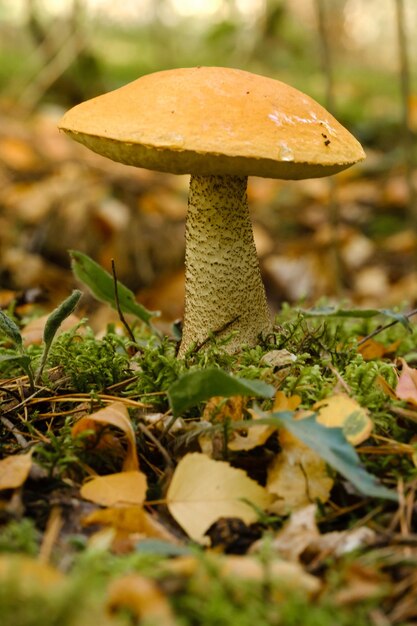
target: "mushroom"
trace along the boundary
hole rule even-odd
[[[75,106],[62,117],[59,127],[74,139],[103,156],[129,165],[178,174],[191,174],[186,232],[186,291],[183,333],[179,356],[183,357],[191,347],[204,345],[211,334],[222,337],[236,331],[224,348],[231,353],[237,352],[242,345],[254,345],[271,331],[272,324],[258,262],[246,196],[247,177],[251,175],[270,178],[293,179],[320,177],[336,173],[363,159],[365,155],[359,142],[322,107],[308,96],[282,82],[236,69],[216,67],[197,67],[168,70],[146,75],[118,89]]]

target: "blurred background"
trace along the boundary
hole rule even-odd
[[[67,249],[80,249],[109,269],[114,258],[118,275],[148,307],[162,310],[167,321],[182,316],[183,296],[184,226],[186,212],[188,178],[151,172],[116,164],[90,152],[57,132],[57,121],[68,107],[156,70],[197,65],[233,66],[280,79],[304,91],[328,108],[364,145],[368,160],[335,177],[295,182],[250,178],[249,197],[259,257],[272,308],[277,311],[284,301],[311,304],[323,297],[364,306],[417,307],[417,174],[416,163],[417,101],[417,1],[407,0],[0,0],[0,307],[7,307],[14,298],[23,303],[38,300],[55,306],[74,286]]]

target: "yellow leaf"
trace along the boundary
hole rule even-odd
[[[178,543],[178,540],[156,519],[140,506],[120,506],[118,507],[111,507],[104,509],[97,509],[84,518],[82,522],[84,526],[97,525],[110,526],[120,533],[131,534],[141,534],[146,537],[156,538],[173,543]]]
[[[274,412],[285,411],[295,411],[301,403],[301,397],[297,395],[293,395],[288,397],[281,391],[277,391],[274,399],[274,403],[272,411]]]
[[[246,430],[246,434],[244,435],[238,431],[233,431],[231,440],[228,443],[228,449],[235,451],[247,451],[264,444],[271,435],[276,431],[277,427],[263,424],[258,425],[254,424],[249,424]],[[260,419],[259,415],[253,411],[249,411],[251,414],[253,420]]]
[[[204,534],[213,523],[222,517],[236,517],[242,519],[247,525],[257,520],[257,515],[254,509],[248,504],[241,500],[245,499],[260,509],[266,508],[271,499],[266,490],[253,480],[249,478],[243,470],[234,468],[225,462],[213,460],[200,453],[191,453],[182,458],[175,471],[167,493],[167,502],[170,513],[191,538],[201,543],[205,542]]]
[[[137,573],[131,573],[123,576],[112,582],[108,590],[107,608],[112,613],[118,610],[128,609],[135,617],[135,623],[144,622],[156,624],[159,626],[174,626],[176,622],[169,603],[166,597],[159,588],[156,582]]]
[[[357,445],[363,442],[370,436],[373,426],[372,420],[369,418],[367,410],[360,406],[353,398],[341,393],[329,397],[316,403],[313,408],[318,411],[317,422],[328,427],[339,427],[343,429],[344,434],[349,442],[353,445]]]
[[[328,474],[326,464],[317,454],[285,429],[280,429],[279,438],[282,450],[274,459],[268,469],[267,482],[266,487],[269,492],[279,498],[270,506],[270,510],[280,515],[286,514],[291,511],[299,509],[317,500],[324,502],[328,501],[333,484],[333,481]]]
[[[147,489],[147,482],[145,474],[135,471],[129,471],[96,477],[90,480],[83,485],[80,492],[83,498],[104,506],[129,505],[141,505],[144,501]]]
[[[130,420],[128,412],[124,404],[120,402],[114,402],[92,414],[81,418],[74,426],[72,430],[72,435],[74,436],[86,430],[100,431],[104,426],[112,426],[122,431],[126,437],[127,445],[127,451],[123,466],[124,471],[139,470],[139,463],[136,448],[135,434]]]
[[[0,490],[9,489],[15,489],[21,487],[28,477],[32,464],[32,452],[29,453],[11,456],[7,457],[0,461]]]

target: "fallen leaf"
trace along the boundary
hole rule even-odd
[[[117,532],[127,534],[140,534],[145,537],[159,539],[173,543],[178,543],[178,540],[159,522],[139,505],[135,506],[125,506],[111,507],[104,509],[97,509],[84,518],[82,522],[84,526],[98,525],[109,526],[115,529]]]
[[[121,610],[129,610],[135,617],[135,623],[144,622],[158,624],[158,626],[174,626],[176,623],[171,607],[166,597],[162,592],[155,581],[136,573],[131,573],[120,577],[112,582],[109,587],[107,593],[107,608],[110,613]]]
[[[377,341],[373,339],[368,339],[358,347],[358,352],[361,354],[365,361],[368,361],[376,359],[381,358],[389,354],[394,354],[401,342],[401,340],[398,340],[392,343],[387,346],[382,343]],[[361,337],[357,338],[361,340]]]
[[[32,320],[22,329],[21,333],[24,345],[27,346],[35,344],[38,345],[43,342],[44,331],[46,323],[51,315],[48,314]],[[75,315],[71,314],[62,322],[57,333],[58,334],[71,329],[82,321]]]
[[[300,557],[313,542],[317,541],[320,535],[316,522],[317,504],[310,504],[293,512],[288,520],[280,531],[276,535],[271,543],[271,547],[280,557],[292,562],[297,562]],[[258,550],[263,540],[254,544],[253,549]]]
[[[139,462],[137,456],[135,434],[133,428],[127,409],[123,403],[119,402],[113,402],[104,408],[90,415],[81,418],[74,426],[72,430],[72,435],[75,436],[86,430],[92,430],[99,433],[105,426],[112,426],[122,431],[126,437],[127,446],[127,450],[123,465],[123,471],[139,470]]]
[[[247,451],[264,444],[267,440],[276,430],[275,426],[262,424],[258,425],[250,423],[245,431],[232,431],[231,438],[228,442],[228,449],[235,451]],[[253,411],[249,411],[252,417],[253,421],[255,421],[261,417]]]
[[[397,386],[395,390],[396,396],[399,400],[404,400],[417,407],[417,370],[409,367],[405,360],[401,358],[400,360],[402,367],[401,373],[398,380]]]
[[[318,411],[317,422],[327,427],[338,427],[343,429],[343,433],[348,441],[353,445],[357,445],[363,442],[370,436],[373,426],[372,420],[369,418],[367,410],[362,407],[352,398],[345,394],[336,394],[318,402],[314,405],[313,410]]]
[[[301,403],[301,397],[296,394],[288,397],[282,391],[278,391],[275,396],[272,410],[273,412],[286,411],[294,411],[298,408]]]
[[[364,526],[343,531],[336,531],[320,534],[316,521],[317,505],[312,504],[292,513],[290,517],[281,530],[278,531],[271,544],[272,549],[277,552],[279,556],[290,561],[298,561],[304,554],[313,555],[320,554],[323,559],[332,556],[340,556],[370,543],[376,538],[376,532]],[[263,543],[261,539],[252,546],[252,550],[259,551]]]
[[[11,456],[7,457],[0,461],[0,490],[11,489],[15,489],[21,487],[27,479],[32,466],[32,452],[29,453]]]
[[[94,502],[103,506],[130,505],[142,505],[145,499],[147,488],[147,481],[145,475],[137,471],[127,471],[93,478],[87,482],[81,487],[80,494],[85,499]]]
[[[227,462],[213,460],[201,453],[191,453],[182,458],[175,470],[166,497],[168,507],[171,514],[188,535],[197,542],[203,543],[207,540],[203,535],[213,523],[222,517],[238,517],[248,524],[257,520],[257,514],[254,508],[242,500],[252,503],[256,508],[265,509],[272,499],[264,488],[247,476],[243,470],[233,468]]]
[[[277,500],[272,503],[269,509],[279,515],[283,515],[306,506],[315,501],[325,502],[329,499],[334,480],[328,474],[326,462],[310,448],[282,427],[278,434],[282,450],[274,459],[268,468],[266,488],[269,493],[277,497]]]

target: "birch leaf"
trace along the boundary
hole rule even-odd
[[[212,524],[222,517],[236,517],[242,519],[247,525],[257,520],[256,510],[248,502],[261,509],[265,509],[270,502],[271,498],[265,489],[246,475],[245,471],[231,467],[227,462],[213,460],[201,453],[191,453],[182,458],[175,471],[167,493],[167,503],[171,514],[190,537],[201,544],[205,542],[204,534]]]
[[[327,427],[337,427],[342,428],[344,434],[349,443],[355,446],[360,444],[370,436],[373,427],[373,423],[368,414],[367,410],[359,405],[355,399],[351,398],[347,394],[339,393],[317,402],[312,409],[319,412],[316,418],[317,422]]]
[[[135,471],[130,471],[95,477],[84,484],[80,489],[81,496],[85,499],[101,505],[110,507],[120,505],[142,505],[145,499],[147,488],[147,482],[145,474]]]
[[[10,456],[0,461],[0,490],[9,489],[15,489],[21,487],[28,477],[32,464],[32,452],[11,456]]]

